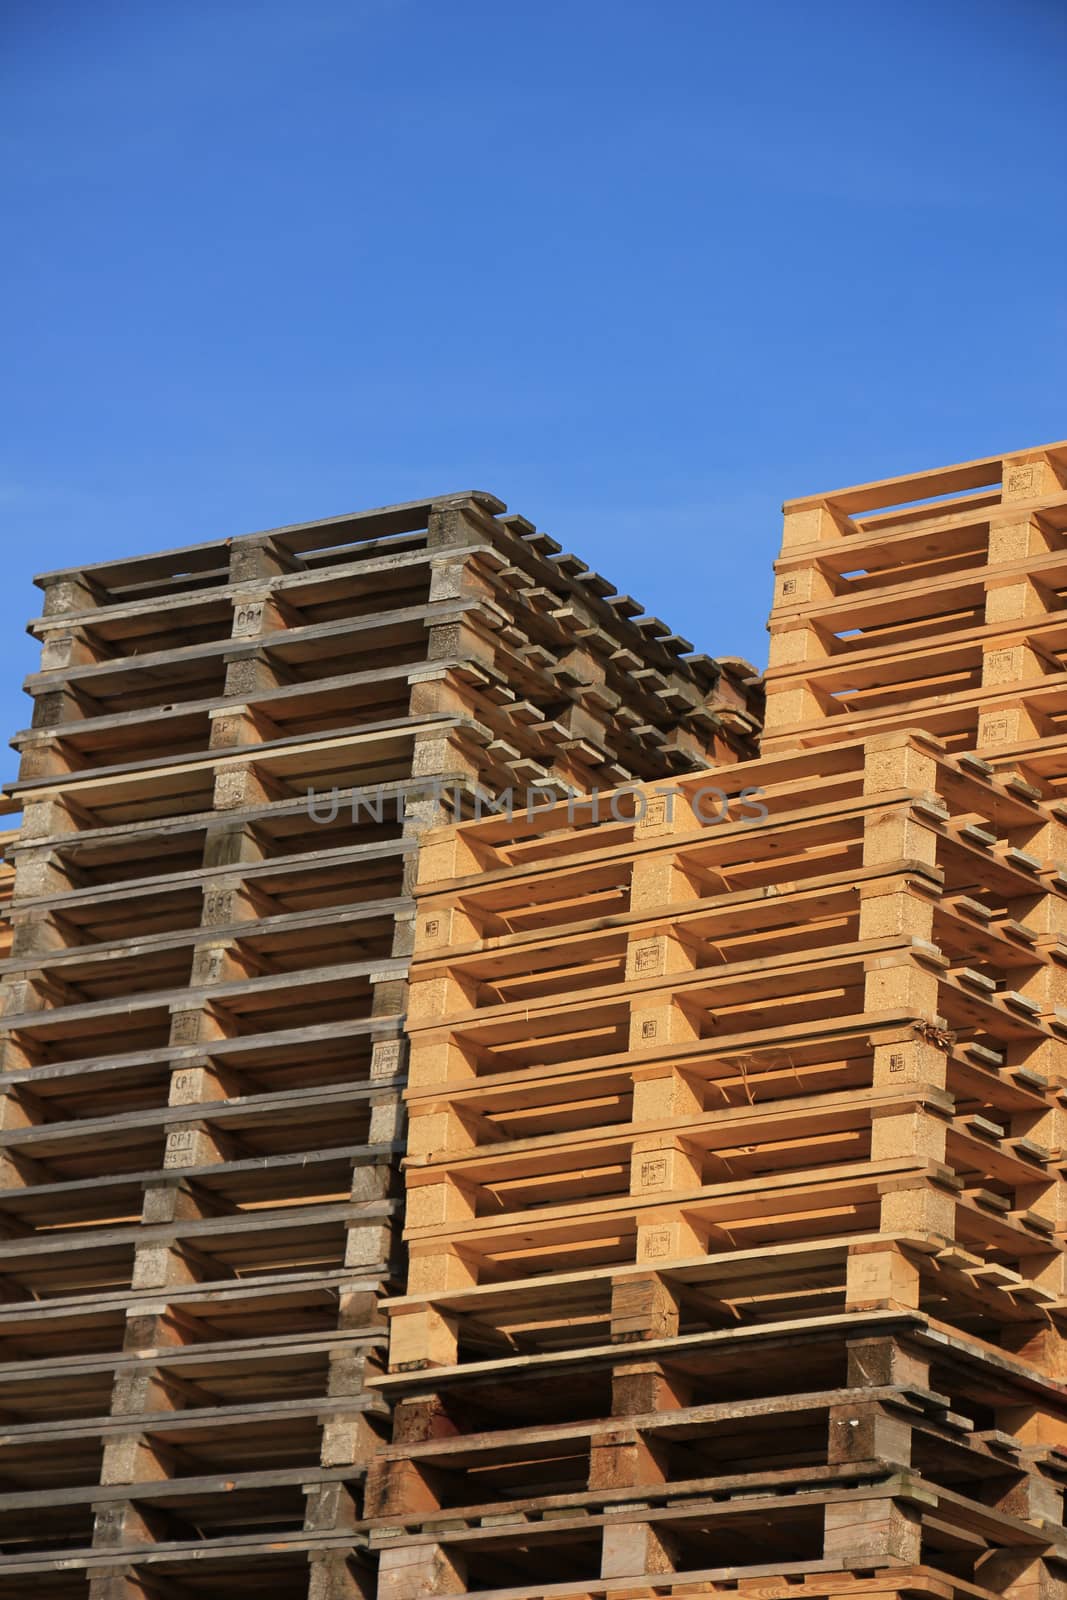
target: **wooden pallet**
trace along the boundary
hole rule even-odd
[[[537,1581],[559,1580],[558,1556],[545,1522],[581,1526],[602,1577],[657,1572],[730,1561],[738,1574],[757,1564],[747,1510],[761,1508],[763,1556],[799,1559],[799,1547],[779,1543],[800,1506],[838,1506],[808,1528],[829,1566],[835,1549],[852,1565],[891,1566],[904,1550],[879,1548],[878,1518],[864,1499],[872,1481],[905,1469],[921,1503],[969,1518],[950,1490],[1008,1509],[1055,1507],[1061,1457],[1045,1440],[1062,1435],[1063,1389],[1047,1380],[1039,1402],[1025,1363],[900,1312],[817,1319],[657,1341],[637,1349],[595,1348],[568,1356],[487,1362],[454,1374],[375,1380],[394,1393],[394,1444],[378,1453],[368,1491],[373,1543],[397,1553],[385,1568],[400,1585],[455,1557],[482,1569],[489,1550],[535,1593]],[[713,1508],[712,1520],[696,1530],[687,1513]],[[922,1553],[936,1565],[943,1557],[934,1536]],[[984,1480],[1004,1487],[996,1495],[977,1487]]]
[[[1058,445],[787,503],[782,551],[776,570],[764,751],[921,725],[957,750],[976,750],[998,763],[1018,760],[1034,739],[1059,744],[1067,728],[1063,653],[1067,643],[1065,540],[1067,533],[1067,445]]]

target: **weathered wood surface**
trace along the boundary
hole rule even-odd
[[[375,1565],[361,1513],[366,1462],[387,1433],[388,1404],[366,1380],[383,1369],[387,1331],[378,1302],[404,1286],[399,1230],[406,982],[412,944],[414,863],[422,831],[451,814],[439,787],[452,784],[461,807],[474,793],[542,783],[548,792],[691,770],[753,753],[761,693],[746,663],[713,661],[491,496],[475,492],[43,576],[42,667],[28,679],[34,721],[15,741],[22,763],[10,804],[24,808],[0,905],[4,1041],[0,1084],[0,1593],[121,1597],[272,1593],[326,1600],[373,1594]],[[308,790],[326,793],[312,821]]]

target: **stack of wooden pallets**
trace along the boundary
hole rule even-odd
[[[389,1436],[387,1395],[365,1381],[382,1366],[386,1337],[378,1300],[405,1287],[397,1234],[406,982],[413,928],[412,868],[422,829],[475,805],[476,791],[539,790],[539,810],[567,791],[672,777],[752,755],[760,706],[751,668],[709,659],[489,495],[467,494],[46,576],[32,729],[19,737],[21,830],[9,846],[14,868],[0,1068],[0,1596],[120,1598],[271,1594],[327,1600],[375,1590],[361,1491],[369,1457]]]
[[[365,1516],[383,1600],[452,1593],[506,1600],[631,1600],[702,1595],[1063,1600],[1067,1567],[1062,1493],[1067,1473],[1067,1184],[1067,815],[1058,798],[1067,747],[1057,725],[1061,670],[1067,446],[790,503],[774,613],[764,754],[724,770],[640,786],[597,808],[561,803],[530,818],[485,817],[423,837],[408,1023],[407,1284],[389,1301],[388,1371],[368,1383],[392,1411],[392,1441],[372,1461]]]
[[[783,544],[776,571],[763,751],[815,745],[893,728],[922,727],[954,750],[975,750],[995,763],[1020,766],[1053,794],[1067,781],[1067,553],[1067,446],[1066,442],[1004,458],[993,458],[786,503]]]

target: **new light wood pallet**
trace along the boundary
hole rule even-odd
[[[1051,1583],[1062,1538],[1000,1522],[1010,1502],[1027,1518],[1059,1522],[1057,1471],[1041,1450],[1062,1435],[1064,1280],[1062,1038],[1066,1029],[1064,828],[1031,787],[922,735],[896,733],[826,749],[788,751],[625,801],[604,819],[561,805],[524,830],[501,818],[436,832],[424,841],[411,995],[406,1295],[390,1301],[390,1374],[374,1384],[402,1396],[392,1446],[376,1461],[368,1510],[388,1600],[429,1592],[599,1593],[596,1582],[683,1572],[705,1593],[723,1576],[839,1570],[911,1566],[999,1594]],[[954,1345],[937,1389],[974,1449],[976,1432],[1008,1435],[1024,1416],[962,1370],[1011,1350],[1021,1382],[1045,1386],[1051,1409],[1037,1429],[1044,1443],[999,1490],[972,1491],[986,1469],[912,1433],[875,1436],[869,1405],[897,1429],[900,1397],[853,1393],[850,1351],[890,1312]],[[895,1332],[875,1367],[884,1382],[906,1357]],[[711,786],[726,817],[707,819]]]
[[[384,1430],[385,1402],[364,1383],[384,1354],[378,1296],[396,1278],[403,1014],[412,920],[411,865],[423,825],[448,813],[432,782],[453,784],[461,807],[475,786],[584,786],[636,772],[662,775],[747,751],[758,706],[748,668],[685,655],[688,645],[489,496],[472,494],[46,577],[33,731],[18,738],[23,829],[9,847],[15,868],[0,1080],[0,1351],[5,1397],[0,1449],[0,1593],[111,1597],[272,1592],[324,1600],[373,1590],[372,1561],[359,1519],[365,1462]]]
[[[787,502],[772,614],[765,753],[793,745],[815,745],[891,728],[924,727],[956,750],[974,749],[998,766],[1014,765],[1050,796],[1063,790],[1067,763],[1067,444],[1060,444]]]

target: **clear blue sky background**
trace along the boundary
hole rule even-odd
[[[17,683],[36,659],[22,624],[38,607],[32,572],[466,487],[490,488],[706,649],[764,660],[764,626],[782,497],[1066,436],[1067,224],[1063,193],[1067,14],[1060,0],[659,0],[537,0],[154,0],[144,3],[9,0],[2,77],[6,393],[0,451],[6,656],[0,717],[10,732],[28,720]]]

